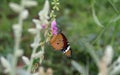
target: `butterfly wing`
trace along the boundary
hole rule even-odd
[[[71,49],[70,49],[64,53],[67,57],[71,57],[72,53]]]
[[[67,46],[67,42],[68,44],[67,39],[63,33],[61,33],[63,40],[64,45],[63,48],[66,48]]]
[[[60,32],[59,34],[55,35],[54,34],[50,41],[50,43],[55,50],[61,50],[64,46],[64,42],[63,37]]]
[[[71,57],[72,51],[71,53],[71,49],[69,43],[68,43],[66,38],[63,33],[58,33],[60,34],[54,35],[53,36],[50,41],[51,46],[56,50],[58,51],[62,51],[67,57]]]
[[[68,43],[67,39],[63,33],[60,34],[62,35],[64,42],[64,46],[62,51],[67,57],[71,57],[72,53],[72,50],[71,50],[69,42]]]

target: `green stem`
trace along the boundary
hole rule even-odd
[[[111,43],[109,44],[113,45],[114,43],[117,31],[117,30],[119,27],[118,26],[120,25],[115,24],[115,26],[113,34],[111,41]]]
[[[30,73],[32,68],[32,65],[34,60],[33,56],[36,52],[37,48],[35,46],[31,55],[31,59],[29,67],[28,66],[27,72]]]
[[[98,26],[104,27],[100,21],[99,20],[96,14],[94,6],[95,2],[93,1],[92,0],[91,6],[93,19]]]
[[[91,45],[90,44],[83,41],[82,41],[87,49],[86,48],[87,51],[91,56],[95,62],[98,67],[99,67],[99,58],[95,52],[95,51]]]
[[[100,38],[107,29],[108,28],[110,24],[107,25],[107,26],[102,29],[96,38],[92,43],[93,44],[95,44]]]
[[[19,37],[15,37],[15,40],[14,51],[13,64],[13,69],[11,73],[11,75],[16,75],[16,69],[18,58],[18,56],[16,56],[16,51],[20,49],[21,39],[22,32],[23,26],[23,21],[20,16],[22,14],[19,14],[18,21],[18,25],[20,25],[20,29],[22,30],[20,30],[18,35],[21,35]],[[23,8],[22,4],[21,5]]]
[[[108,2],[109,2],[116,13],[119,14],[119,12],[117,8],[115,6],[111,0],[108,0]]]

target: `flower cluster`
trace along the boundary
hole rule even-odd
[[[27,11],[26,7],[29,8],[27,7],[32,7],[37,5],[37,2],[32,0],[21,0],[21,2],[22,3],[18,4],[11,2],[9,5],[11,9],[15,12],[19,14],[18,21],[18,23],[14,24],[13,25],[13,30],[15,39],[14,42],[15,42],[14,45],[14,52],[10,57],[9,55],[9,59],[7,59],[3,57],[1,57],[1,62],[3,66],[4,68],[5,66],[5,71],[3,72],[8,73],[11,75],[16,75],[18,70],[17,65],[17,63],[18,57],[22,56],[23,52],[23,51],[20,47],[21,42],[21,38],[23,27],[23,22],[26,18],[27,20],[27,18],[29,14],[28,9]]]
[[[113,56],[113,50],[111,46],[107,46],[105,50],[104,56],[102,58],[99,63],[99,74],[97,75],[108,75],[108,65],[111,64]]]
[[[40,59],[39,63],[41,64],[42,61],[44,57],[44,45],[39,43],[43,43],[41,41],[40,33],[42,28],[43,28],[43,24],[45,28],[47,26],[49,22],[48,23],[49,15],[48,17],[49,9],[49,4],[48,0],[46,0],[45,4],[43,9],[38,13],[39,19],[33,19],[33,21],[35,24],[35,28],[30,28],[28,31],[33,34],[35,35],[33,43],[31,43],[31,46],[33,50],[33,52],[32,52],[30,60],[26,57],[24,55],[23,60],[24,60],[26,64],[30,64],[28,66],[28,72],[31,72],[32,67],[34,59],[35,58],[39,58]],[[41,46],[41,51],[40,49],[38,53],[37,51],[37,48],[40,46]],[[29,60],[30,63],[28,63]]]
[[[51,26],[51,30],[53,35],[55,35],[59,32],[58,31],[57,25],[55,19],[53,22],[52,20]]]
[[[32,52],[30,60],[29,58],[25,56],[22,56],[22,54],[23,55],[23,51],[20,47],[21,42],[21,38],[23,27],[23,21],[28,18],[29,13],[27,9],[25,9],[29,7],[36,6],[37,4],[37,2],[33,0],[21,0],[21,3],[19,4],[13,3],[11,2],[9,6],[10,6],[11,9],[15,12],[19,14],[18,23],[13,25],[14,34],[15,38],[14,53],[14,54],[9,57],[11,61],[9,62],[6,58],[2,57],[0,59],[2,64],[5,69],[5,73],[9,73],[11,75],[17,75],[15,74],[24,75],[52,75],[53,73],[52,69],[50,68],[48,68],[46,72],[44,71],[42,67],[38,67],[39,69],[39,71],[34,73],[31,73],[34,60],[34,59],[38,59],[39,57],[40,61],[39,59],[39,64],[41,64],[41,63],[44,58],[44,44],[45,44],[43,41],[42,43],[41,36],[41,30],[44,29],[45,29],[45,38],[48,38],[44,40],[46,41],[44,42],[49,41],[50,38],[48,33],[50,32],[49,28],[48,27],[50,27],[50,26],[48,26],[49,24],[49,20],[48,22],[49,16],[48,17],[49,11],[49,1],[47,0],[45,2],[45,4],[42,10],[38,13],[39,19],[33,19],[32,21],[34,22],[35,26],[35,28],[32,28],[28,29],[29,32],[34,35],[34,40],[30,45],[32,49]],[[54,35],[58,33],[57,31],[58,31],[57,25],[55,20],[53,20],[51,24],[51,28],[51,30],[53,34]],[[25,65],[21,65],[23,66],[18,68],[17,63],[18,59],[21,55],[24,63],[28,66],[27,70],[26,70],[22,67]],[[38,52],[38,47],[42,47],[41,48]],[[12,68],[14,69],[11,69]]]
[[[52,3],[53,7],[50,13],[50,16],[52,20],[55,20],[56,16],[55,11],[59,11],[59,3],[60,5],[59,0],[53,0],[53,1]]]
[[[105,50],[104,56],[102,58],[99,63],[99,74],[97,75],[117,75],[119,73],[120,67],[120,57],[118,57],[118,59],[112,63],[113,54],[113,50],[112,46],[107,46]]]

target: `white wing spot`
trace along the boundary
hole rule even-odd
[[[70,46],[68,46],[66,50],[63,52],[66,53],[69,49],[70,51]]]

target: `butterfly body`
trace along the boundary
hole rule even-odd
[[[57,51],[62,51],[67,57],[71,57],[71,50],[70,45],[63,33],[59,33],[57,34],[52,36],[51,40],[50,41],[51,46]]]

